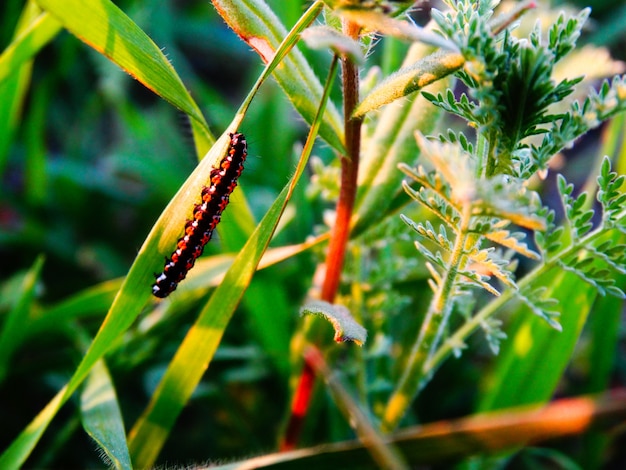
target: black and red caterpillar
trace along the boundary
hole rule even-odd
[[[161,298],[165,298],[177,288],[178,283],[186,277],[187,273],[194,265],[196,260],[202,253],[205,245],[209,242],[216,227],[221,219],[221,215],[228,203],[230,195],[237,185],[237,180],[243,170],[243,165],[247,155],[247,143],[243,134],[239,133],[231,133],[229,150],[227,156],[221,160],[219,167],[212,169],[210,175],[210,184],[204,187],[201,192],[202,202],[195,205],[192,219],[186,222],[184,236],[178,240],[176,249],[172,254],[170,259],[166,258],[162,274],[155,275],[156,280],[152,287],[152,295]]]

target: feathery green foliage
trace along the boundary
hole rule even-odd
[[[472,290],[479,288],[498,298],[505,289],[555,329],[560,330],[558,300],[547,295],[547,289],[535,282],[546,270],[554,268],[573,272],[600,293],[624,297],[624,292],[616,285],[615,276],[626,270],[625,245],[615,244],[608,238],[613,230],[623,230],[625,193],[620,190],[624,178],[611,171],[609,159],[604,160],[598,180],[598,197],[602,210],[601,222],[594,227],[592,222],[595,212],[587,203],[591,196],[584,192],[573,198],[574,187],[558,174],[557,181],[565,213],[564,223],[555,226],[555,213],[543,205],[538,194],[529,188],[529,178],[547,169],[550,158],[608,118],[626,110],[626,76],[605,81],[598,92],[592,91],[582,105],[565,101],[583,77],[553,81],[554,67],[573,50],[590,10],[584,10],[573,18],[561,14],[545,35],[537,24],[527,38],[517,39],[508,29],[494,33],[491,13],[496,2],[448,2],[449,9],[446,13],[434,12],[433,17],[440,32],[458,46],[466,61],[464,68],[456,74],[469,90],[456,97],[451,89],[437,95],[422,93],[434,105],[465,120],[476,132],[475,143],[470,143],[464,133],[451,131],[432,139],[416,135],[422,158],[429,163],[428,168],[400,165],[401,170],[412,180],[404,185],[407,193],[431,213],[435,221],[418,222],[402,217],[417,234],[416,246],[430,273],[433,296],[420,332],[412,348],[408,363],[386,409],[382,425],[392,430],[398,423],[410,401],[431,378],[433,359],[450,335],[451,314],[455,308],[468,313],[474,305]],[[485,331],[488,345],[496,352],[505,335],[493,311],[491,315],[466,315],[459,330],[473,331],[478,324]],[[519,256],[538,261],[537,268],[518,280],[515,273]],[[534,233],[540,253],[535,252],[524,241],[528,232]],[[457,353],[464,343],[457,338],[452,348]],[[553,112],[557,105],[565,112]]]

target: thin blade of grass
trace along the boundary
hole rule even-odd
[[[60,326],[63,327],[73,321],[83,319],[90,316],[104,315],[110,307],[123,282],[123,278],[118,278],[101,283],[81,291],[54,305],[49,307],[38,316],[29,327],[28,335],[33,337],[40,334],[53,331]]]
[[[28,24],[19,29],[19,33],[4,51],[0,57],[0,82],[4,81],[18,70],[23,65],[31,59],[40,49],[51,41],[61,29],[61,25],[53,16],[46,12],[35,15]],[[32,5],[31,1],[28,5]]]
[[[281,216],[306,165],[319,129],[336,67],[336,61],[333,61],[320,105],[301,155],[296,171],[290,181],[284,188],[235,260],[223,280],[202,310],[196,322],[186,336],[165,373],[148,406],[131,431],[129,445],[133,462],[138,468],[146,468],[153,465],[178,416],[192,394],[211,361],[221,340],[223,333],[253,276],[277,226]]]
[[[207,180],[214,163],[226,154],[230,140],[229,136],[225,132],[211,149],[166,208],[151,231],[139,252],[101,327],[82,360],[68,383],[11,444],[0,457],[0,468],[18,468],[26,459],[57,412],[83,381],[93,366],[115,343],[116,339],[126,331],[145,306],[146,302],[150,296],[150,286],[153,281],[153,273],[159,271],[163,265],[163,256],[168,255],[180,235],[180,227],[184,226],[188,210],[195,203],[201,188]]]
[[[92,369],[81,396],[81,410],[83,426],[85,430],[105,454],[105,459],[109,468],[122,469],[132,469],[131,461],[126,442],[126,436],[122,416],[113,384],[107,368],[103,360],[99,360]]]
[[[339,378],[334,375],[328,366],[321,352],[315,346],[308,346],[304,354],[305,360],[325,382],[343,416],[349,420],[360,441],[381,468],[398,470],[409,469],[407,464],[395,446],[386,441],[378,430],[373,425],[370,418],[363,412],[351,393],[350,394]]]
[[[10,366],[13,354],[20,345],[25,337],[29,321],[29,317],[36,293],[36,285],[39,279],[43,265],[44,260],[43,256],[38,256],[33,265],[24,276],[17,294],[16,301],[13,307],[5,317],[0,334],[0,384],[4,379]]]
[[[279,75],[289,61],[289,53],[292,49],[296,53],[300,53],[294,47],[299,39],[301,32],[312,23],[319,14],[322,8],[322,1],[318,1],[312,4],[284,38],[272,56],[268,58],[268,63],[260,75],[240,107],[234,120],[232,125],[239,127],[253,99],[263,83],[264,83],[275,70]],[[246,203],[242,204],[240,200],[238,204],[234,205],[236,214],[237,226],[224,230],[218,227],[220,234],[227,231],[231,234],[241,235],[250,224],[245,222],[251,222],[253,218]],[[228,246],[232,249],[239,249],[241,246],[235,241],[227,241]],[[238,192],[233,195],[233,201],[237,202],[239,198],[246,199]],[[222,14],[233,13],[229,10],[223,10]],[[244,233],[250,235],[251,231]],[[279,64],[283,65],[277,69]]]
[[[31,57],[60,30],[60,24],[49,15],[41,12],[34,2],[30,1],[25,6],[16,28],[13,40],[5,50],[0,57],[0,114],[3,118],[0,122],[0,175],[4,172],[8,155],[8,151],[18,122],[22,112],[23,104],[31,77],[32,65]]]
[[[145,306],[146,301],[150,295],[150,286],[153,281],[153,273],[159,271],[163,264],[163,256],[169,255],[173,246],[180,235],[180,227],[184,226],[189,210],[194,204],[215,163],[226,154],[230,140],[228,134],[237,130],[244,116],[248,105],[263,80],[279,62],[296,40],[290,36],[282,43],[285,47],[279,48],[273,60],[267,67],[239,112],[227,130],[216,142],[167,206],[151,231],[139,252],[99,331],[69,382],[33,420],[0,456],[0,468],[13,468],[21,466],[34,448],[45,430],[62,405],[66,402],[84,380],[95,363],[111,348],[117,338],[126,331]],[[106,7],[104,11],[117,11],[116,7],[112,7],[105,1]],[[314,128],[319,129],[319,122],[314,120]],[[321,5],[318,1],[309,10]],[[124,16],[123,24],[131,21]],[[139,30],[146,40],[154,44]],[[138,28],[132,22],[131,28]]]

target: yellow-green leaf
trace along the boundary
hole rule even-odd
[[[412,65],[401,69],[387,78],[362,100],[353,114],[355,118],[362,117],[367,113],[421,89],[426,86],[439,80],[461,68],[466,60],[460,53],[438,51]]]

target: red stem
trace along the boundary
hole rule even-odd
[[[346,250],[350,235],[350,225],[356,195],[360,148],[360,134],[362,121],[358,119],[352,119],[352,114],[359,100],[359,70],[347,57],[342,57],[342,78],[343,88],[344,124],[346,154],[341,159],[341,182],[340,193],[336,209],[336,219],[334,228],[331,235],[326,261],[326,271],[320,299],[333,303],[339,287]],[[291,407],[291,413],[283,441],[280,446],[281,451],[295,448],[300,436],[304,419],[310,404],[315,375],[314,370],[305,357],[305,362]],[[344,20],[343,27],[343,33],[354,39],[358,39],[360,27],[353,23]]]
[[[284,439],[280,444],[279,448],[280,452],[292,450],[296,447],[308,409],[313,388],[315,381],[315,372],[309,361],[305,358],[304,364],[296,391],[295,392],[291,408],[291,415],[285,433]]]
[[[326,260],[326,274],[322,288],[321,299],[333,303],[338,290],[348,241],[350,234],[350,225],[356,195],[360,148],[360,141],[361,119],[352,119],[351,115],[359,101],[359,72],[357,66],[346,57],[342,57],[342,62],[344,109],[344,119],[346,155],[341,158],[341,182],[339,199],[337,204],[335,225],[332,233]],[[344,22],[343,29],[345,34],[352,38],[358,38],[359,26],[349,22]]]

